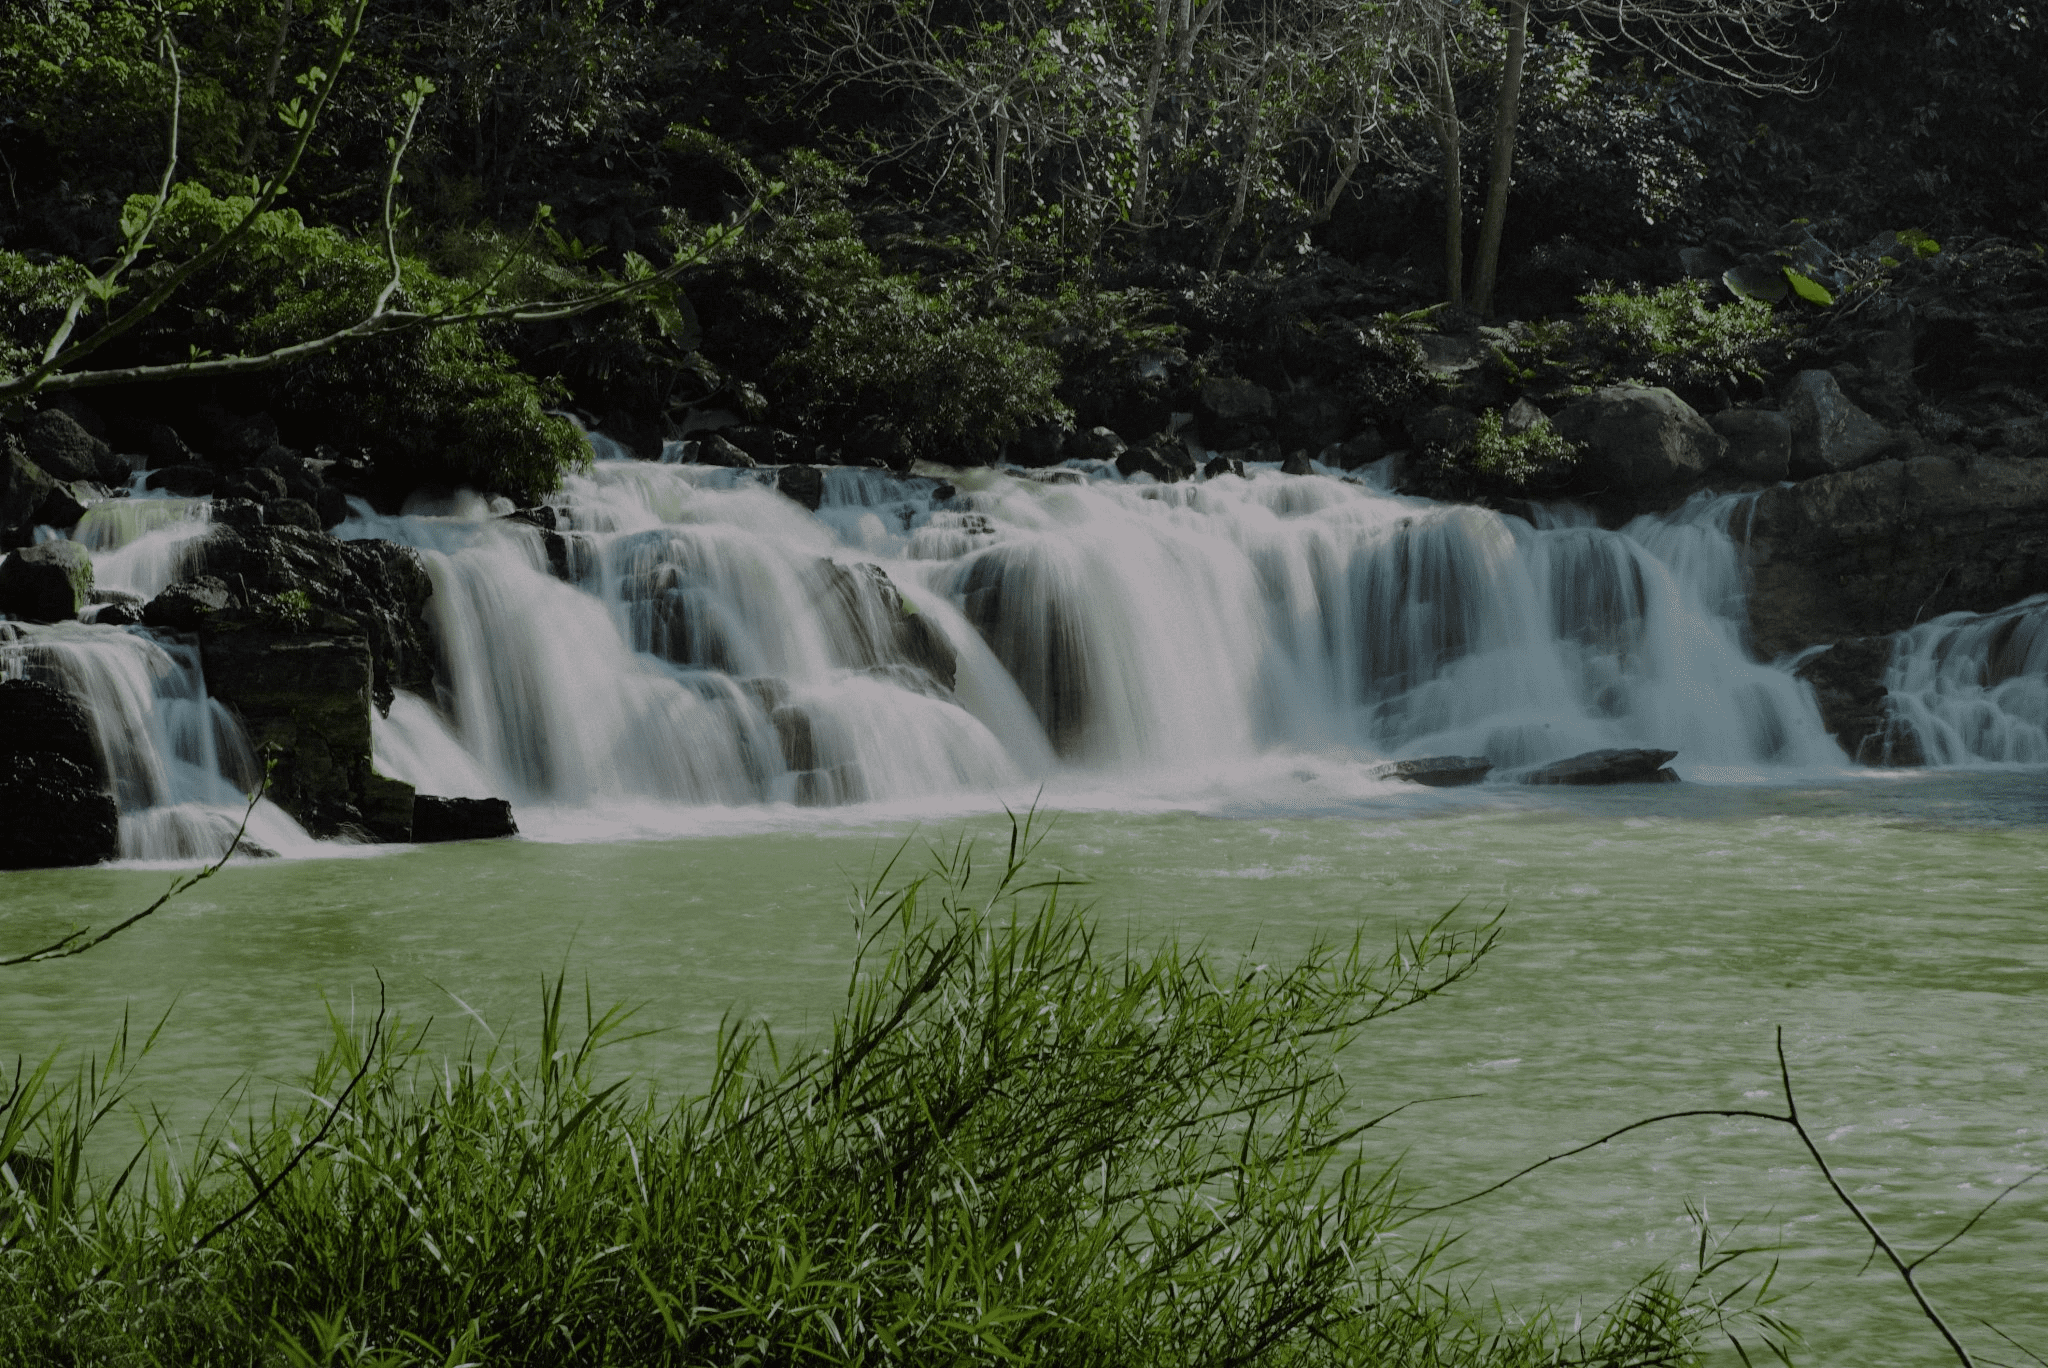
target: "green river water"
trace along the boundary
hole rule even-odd
[[[1501,948],[1452,996],[1373,1027],[1347,1064],[1361,1114],[1429,1097],[1370,1135],[1373,1154],[1398,1157],[1419,1200],[1446,1200],[1637,1117],[1683,1107],[1776,1107],[1773,1028],[1783,1025],[1802,1106],[1846,1185],[1901,1244],[1924,1249],[2048,1156],[2048,774],[2012,771],[1850,777],[1831,787],[1683,785],[1536,796],[1491,790],[1391,807],[1058,814],[1040,858],[1087,880],[1103,926],[1142,942],[1172,935],[1278,959],[1320,934],[1385,940],[1463,900],[1469,912],[1507,908]],[[8,970],[0,980],[0,1050],[31,1057],[104,1045],[121,1016],[169,1019],[135,1093],[190,1128],[243,1078],[256,1098],[293,1081],[327,1036],[326,1003],[363,1012],[382,978],[405,1017],[437,1017],[436,1039],[459,1042],[470,1009],[500,1030],[532,1022],[541,977],[562,968],[601,1002],[634,1002],[652,1035],[621,1046],[610,1064],[674,1089],[693,1081],[721,1014],[738,1009],[795,1032],[829,1019],[850,949],[845,890],[906,838],[937,844],[1006,830],[1001,814],[908,821],[786,813],[756,831],[626,843],[497,842],[235,865],[129,933],[78,960]],[[1444,1218],[1466,1261],[1457,1274],[1513,1306],[1599,1307],[1644,1269],[1689,1249],[1688,1202],[1782,1252],[1782,1312],[1807,1333],[1806,1364],[1939,1364],[1947,1352],[1823,1187],[1789,1131],[1757,1122],[1676,1122],[1555,1166]],[[1985,1361],[2021,1361],[1978,1318],[2048,1355],[2048,1180],[2022,1188],[1926,1270],[1925,1282]],[[118,868],[0,874],[0,945],[18,949],[84,921],[102,925],[162,891],[166,870]]]

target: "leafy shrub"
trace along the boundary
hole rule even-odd
[[[1699,393],[1760,381],[1785,358],[1792,334],[1768,305],[1743,298],[1716,307],[1708,303],[1711,286],[1699,280],[1686,280],[1651,291],[1618,290],[1604,281],[1578,300],[1584,312],[1579,339],[1596,360],[1592,381],[1635,380]]]
[[[566,397],[559,384],[527,376],[484,326],[465,325],[360,341],[260,377],[250,402],[279,410],[288,437],[369,450],[381,482],[397,493],[423,484],[466,485],[526,497],[551,489],[589,454],[570,424],[545,412]],[[186,291],[203,305],[166,310],[146,328],[163,360],[178,360],[177,345],[226,353],[269,349],[344,328],[364,317],[391,273],[381,248],[331,227],[309,227],[294,210],[274,210],[262,215],[230,259]],[[157,237],[167,263],[182,261],[227,230],[249,207],[246,198],[217,196],[188,183],[175,190]],[[476,288],[402,256],[400,303],[419,310],[454,303]],[[170,267],[161,263],[141,276],[144,284]]]
[[[1470,449],[1470,464],[1477,473],[1519,491],[1533,491],[1556,484],[1577,462],[1580,449],[1543,420],[1518,433],[1508,433],[1500,410],[1482,412]]]
[[[786,197],[765,227],[726,259],[692,276],[691,293],[704,324],[704,348],[716,363],[761,386],[777,419],[834,442],[863,420],[885,427],[918,455],[971,463],[993,459],[1002,442],[1034,423],[1066,413],[1053,390],[1060,376],[1053,352],[1031,337],[1030,318],[1015,318],[968,279],[929,290],[912,276],[891,272],[861,238],[843,200],[847,174],[825,158],[798,150],[784,168]]]
[[[34,262],[19,253],[0,251],[0,373],[19,373],[40,359],[44,346],[61,321],[71,298],[92,276],[83,263],[63,258],[47,263]]]
[[[1007,320],[976,315],[969,289],[953,285],[929,295],[908,277],[879,275],[858,281],[822,312],[804,345],[778,359],[771,373],[781,394],[806,426],[825,433],[848,430],[857,420],[875,419],[898,432],[918,454],[963,465],[993,462],[1003,444],[1031,423],[1066,414],[1054,393],[1061,374],[1050,350],[1021,336]]]

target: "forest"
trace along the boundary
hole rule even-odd
[[[0,137],[9,192],[0,205],[0,391],[18,424],[39,393],[124,450],[168,441],[228,469],[276,443],[340,463],[334,479],[384,500],[424,485],[476,485],[535,499],[584,453],[563,412],[647,454],[715,413],[759,460],[906,466],[914,455],[965,466],[1048,453],[1105,426],[1140,447],[1214,380],[1309,390],[1267,438],[1316,450],[1373,424],[1391,435],[1435,400],[1412,334],[1493,322],[1501,370],[1540,399],[1619,377],[1672,385],[1689,397],[1756,392],[1800,358],[1841,359],[1888,303],[1937,272],[1953,312],[2010,309],[2048,237],[2048,133],[2031,80],[2042,44],[2028,7],[1941,0],[1464,4],[1453,0],[998,3],[382,3],[221,0],[179,5],[30,0],[0,16],[0,57],[10,74]],[[1557,445],[1500,439],[1498,428],[1440,446],[1439,479],[1467,494],[1542,492],[1560,479]]]

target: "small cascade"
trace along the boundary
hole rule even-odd
[[[211,500],[199,498],[133,496],[99,501],[89,506],[70,536],[93,555],[96,587],[124,592],[148,600],[190,571],[211,523]]]
[[[1483,754],[1508,769],[1611,745],[1676,748],[1689,774],[1728,777],[1842,764],[1804,684],[1748,655],[1740,552],[1727,529],[1747,501],[1705,498],[1613,533],[1566,509],[1524,518],[1394,496],[1355,481],[1269,472],[1168,486],[1077,471],[967,471],[951,479],[829,469],[815,516],[774,491],[775,473],[669,461],[604,460],[568,481],[545,516],[469,497],[387,518],[360,507],[340,535],[387,538],[420,549],[436,585],[429,608],[442,652],[435,699],[402,698],[377,728],[379,768],[433,793],[493,793],[560,809],[640,801],[693,805],[923,801],[947,794],[986,796],[1058,774],[1089,774],[1169,790],[1176,776],[1213,776],[1269,754],[1310,752],[1362,763],[1427,754]]]
[[[262,770],[234,716],[206,694],[197,646],[136,630],[78,624],[18,628],[13,640],[0,641],[0,678],[31,678],[60,687],[85,704],[99,753],[111,779],[120,813],[120,854],[127,859],[188,861],[218,858],[241,822],[250,792],[260,783]],[[254,852],[305,852],[314,844],[292,819],[266,800],[251,814],[246,840]]]
[[[198,648],[190,640],[140,629],[80,623],[14,626],[0,645],[0,678],[32,678],[60,687],[84,703],[120,812],[120,854],[126,859],[192,861],[218,857],[243,820],[248,794],[261,782],[262,770],[237,719],[207,693]],[[140,496],[103,500],[90,505],[71,536],[92,552],[96,587],[146,600],[189,571],[210,524],[210,503],[203,499]],[[288,815],[267,800],[250,813],[244,847],[255,853],[308,852],[316,844]]]
[[[1945,766],[1977,764],[2048,764],[2048,595],[2038,595],[1989,614],[1951,613],[1897,635],[1886,679],[1893,725],[1915,734],[1927,764]]]

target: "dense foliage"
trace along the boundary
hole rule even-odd
[[[1361,321],[1442,300],[1445,139],[1463,147],[1459,208],[1477,215],[1507,43],[1506,10],[1421,3],[1060,4],[1028,0],[753,0],[744,4],[595,0],[540,7],[451,0],[422,9],[373,0],[291,189],[254,237],[91,364],[149,365],[261,347],[343,321],[381,286],[383,176],[411,91],[430,91],[417,111],[394,201],[405,294],[422,307],[569,295],[666,264],[709,229],[745,220],[745,232],[681,283],[689,299],[637,299],[590,315],[371,340],[261,376],[154,386],[142,405],[110,404],[114,442],[140,450],[148,432],[118,430],[130,411],[186,428],[198,412],[269,410],[287,443],[366,452],[386,489],[464,481],[535,493],[581,453],[563,408],[652,453],[696,414],[723,413],[784,430],[789,453],[899,464],[915,455],[978,463],[1046,425],[1110,423],[1134,441],[1156,432],[1206,374],[1254,376],[1277,392],[1308,379],[1351,394],[1357,419],[1389,424],[1429,397],[1413,363]],[[1595,22],[1599,6],[1534,5],[1499,300],[1522,317],[1590,311],[1584,381],[1631,374],[1709,397],[1774,365],[1774,325],[1711,287],[1676,296],[1681,247],[1702,245],[1735,263],[1818,234],[1831,251],[1898,228],[2047,233],[2048,171],[2032,9],[1952,0],[1876,0],[1796,35],[1821,90],[1803,101],[1707,86]],[[295,116],[320,86],[348,0],[191,0],[164,19],[139,0],[32,0],[1,11],[0,369],[17,374],[39,354],[80,282],[109,261],[159,178],[176,94],[180,218],[246,197],[287,151]],[[176,264],[185,239],[167,233],[80,325],[85,329]]]

